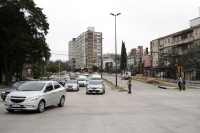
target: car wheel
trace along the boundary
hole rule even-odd
[[[65,98],[62,96],[60,100],[60,103],[58,105],[59,107],[63,107],[65,102]]]
[[[41,102],[40,100],[37,111],[38,113],[42,113],[44,111],[45,105],[44,101],[42,100]]]
[[[14,112],[16,110],[13,110],[7,109],[8,112]]]
[[[90,93],[86,92],[87,95]]]
[[[2,100],[5,101],[5,99]]]
[[[105,89],[104,92],[105,94]]]

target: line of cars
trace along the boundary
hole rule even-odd
[[[72,80],[67,80],[66,77],[59,77],[54,79],[54,81],[21,81],[17,82],[10,87],[10,88],[3,90],[1,94],[1,98],[5,101],[4,105],[8,112],[13,112],[16,110],[35,110],[40,113],[44,111],[45,107],[51,106],[54,105],[58,105],[59,107],[63,107],[65,101],[66,91],[70,90],[74,90],[78,91],[79,90],[79,86],[83,86],[86,87],[86,94],[95,93],[105,94],[105,86],[102,80],[101,79],[100,75],[92,75],[91,80],[88,85],[87,82],[87,77],[78,73],[75,74],[78,75],[78,79]],[[73,76],[72,72],[71,74]]]

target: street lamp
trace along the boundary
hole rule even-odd
[[[115,16],[115,52],[116,64],[115,62],[116,66],[116,88],[117,86],[117,48],[116,35],[116,16],[120,15],[121,13],[116,14],[110,13],[111,15]]]

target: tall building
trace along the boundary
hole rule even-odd
[[[169,49],[173,49],[178,55],[182,55],[185,50],[187,51],[190,47],[191,45],[196,44],[200,44],[200,17],[190,21],[190,28],[171,34],[155,39],[150,42],[151,56],[152,54],[151,60],[152,58],[152,68],[151,68],[153,72],[151,73],[153,77],[158,73],[161,71],[166,73],[165,77],[170,77],[171,74],[172,76],[172,71],[168,68],[166,66],[162,66],[162,69],[159,65],[159,59],[161,54],[165,54],[167,53]],[[200,72],[184,69],[184,73],[181,74],[181,76],[185,78],[187,80],[195,80],[199,78],[200,80],[200,76],[196,76],[199,75],[200,75]],[[170,64],[169,63],[168,59],[166,59],[166,63]]]
[[[68,47],[68,52],[69,56],[68,54],[68,59],[71,60],[76,58],[76,38],[73,38],[70,42],[69,40]]]
[[[88,27],[86,32],[84,32],[77,37],[74,46],[75,46],[76,56],[76,61],[75,68],[78,69],[91,68],[94,66],[101,67],[102,49],[102,32],[95,32],[95,28],[93,27]]]

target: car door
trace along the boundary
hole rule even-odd
[[[53,90],[53,84],[52,83],[48,83],[45,89],[45,95],[44,95],[46,103],[46,106],[50,106],[54,104],[55,94],[54,90],[53,92],[54,88]]]
[[[54,86],[55,98],[55,104],[59,103],[60,99],[62,95],[62,91],[64,91],[60,88],[62,88],[57,82],[53,82]]]

